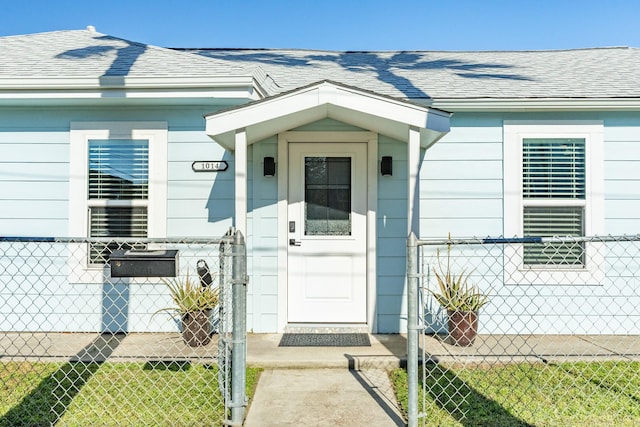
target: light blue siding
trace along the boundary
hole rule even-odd
[[[391,156],[393,160],[393,176],[381,176],[378,172],[378,197],[376,230],[377,238],[376,244],[377,254],[377,287],[375,320],[378,332],[383,333],[393,333],[406,329],[406,306],[403,302],[406,298],[406,283],[405,279],[406,263],[407,207],[407,147],[406,143],[393,140],[384,136],[379,136],[378,157]]]
[[[640,234],[640,118],[635,117],[627,122],[616,120],[617,126],[605,127],[605,233],[610,234]]]
[[[460,197],[456,198],[447,198],[440,200],[436,203],[433,198],[421,202],[420,206],[421,218],[425,219],[452,218],[486,218],[501,219],[503,207],[501,199],[484,199],[476,198],[472,196],[465,198]]]
[[[481,161],[465,160],[438,160],[430,161],[427,159],[423,164],[420,175],[422,180],[441,179],[447,179],[452,176],[461,181],[482,180],[491,180],[502,179],[502,160],[485,160]],[[454,188],[453,191],[458,191]]]
[[[207,106],[181,107],[78,109],[20,108],[0,110],[0,235],[66,236],[68,228],[69,128],[70,121],[161,120],[168,121],[168,172],[167,229],[169,237],[219,237],[234,223],[234,155],[206,137],[202,115],[215,109]],[[450,133],[423,154],[419,179],[420,238],[498,236],[503,235],[503,164],[503,120],[605,120],[605,232],[609,234],[640,234],[640,117],[634,113],[563,113],[460,113],[453,116]],[[94,331],[104,329],[106,301],[126,288],[127,329],[131,331],[176,330],[170,319],[151,313],[170,302],[162,283],[118,285],[109,289],[100,284],[68,284],[68,255],[58,255],[46,268],[25,254],[20,256],[34,271],[28,290],[16,280],[12,265],[0,264],[0,297],[5,304],[0,309],[0,329]],[[638,305],[636,278],[605,286],[516,286],[503,284],[501,249],[494,249],[497,262],[487,263],[470,253],[465,260],[480,267],[473,271],[473,280],[495,293],[491,303],[482,311],[479,331],[507,333],[561,333],[572,328],[575,333],[616,333],[617,315],[611,306],[623,313],[633,312]],[[378,333],[406,331],[406,314],[407,144],[379,135],[378,157],[393,156],[393,177],[377,176],[378,197],[376,217],[377,291],[374,317]],[[261,169],[264,156],[277,157],[277,137],[272,137],[249,147],[248,220],[249,329],[255,332],[277,331],[278,308],[277,177],[264,177]],[[328,119],[297,128],[306,131],[353,131],[362,129]],[[197,160],[225,160],[230,164],[227,172],[195,173],[190,165]],[[608,259],[610,272],[625,272],[625,264]],[[580,309],[586,305],[598,311],[597,323]],[[437,306],[432,308],[435,319],[442,315]],[[43,279],[49,271],[57,272],[47,280]],[[486,277],[497,278],[495,283],[486,282]]]
[[[273,137],[252,145],[251,149],[253,161],[250,166],[251,172],[251,189],[249,193],[250,203],[248,251],[251,257],[251,284],[249,288],[249,298],[252,309],[249,316],[248,323],[249,329],[255,332],[277,332],[278,304],[278,297],[277,274],[278,269],[277,246],[278,234],[277,191],[277,176],[264,176],[263,171],[264,157],[274,157],[277,165],[277,138]]]
[[[332,119],[327,118],[321,120],[310,123],[291,130],[298,131],[360,131],[364,130],[364,129],[342,122]]]
[[[451,199],[465,200],[474,199],[485,199],[502,200],[503,183],[501,179],[467,180],[457,180],[453,179],[433,179],[421,182],[420,193],[420,197],[423,202],[430,199],[438,200]]]
[[[470,114],[458,114],[453,117],[451,132],[426,153],[421,172],[420,232],[422,237],[443,238],[450,231],[454,237],[471,237],[498,236],[502,234],[502,162],[510,160],[502,157],[502,120],[605,120],[605,204],[604,208],[605,232],[609,234],[635,234],[640,232],[640,189],[640,117],[625,113],[593,114],[512,114],[478,115],[472,119]],[[504,261],[499,248],[494,248],[491,255],[483,259],[471,254],[459,255],[466,263],[459,267],[473,270],[472,281],[492,293],[490,304],[481,310],[480,333],[596,333],[613,334],[622,332],[637,333],[638,328],[626,314],[632,313],[638,302],[635,279],[622,277],[626,263],[607,259],[612,263],[603,266],[607,278],[604,284],[589,286],[564,283],[539,286],[503,284],[502,267]],[[442,309],[436,304],[432,307],[434,318],[444,320]]]
[[[68,181],[69,167],[68,162],[52,162],[50,163],[4,163],[0,164],[0,182],[35,182]]]
[[[203,114],[217,109],[211,106],[187,107],[85,108],[22,108],[0,109],[0,236],[67,236],[69,207],[69,130],[71,121],[166,121],[168,125],[169,174],[167,207],[169,236],[220,237],[231,224],[233,208],[233,158],[205,135]],[[30,245],[22,245],[19,254],[0,248],[2,254],[13,254],[11,259],[3,257],[0,261],[14,263],[0,266],[0,330],[38,330],[91,332],[124,328],[130,332],[175,331],[177,327],[172,320],[162,316],[151,316],[158,309],[171,303],[163,283],[104,285],[100,283],[69,283],[69,264],[76,262],[67,252],[45,255]],[[229,172],[215,174],[195,174],[191,169],[191,162],[198,160],[223,160],[230,160]],[[25,263],[23,272],[16,270],[16,264]],[[127,316],[115,315],[124,306]],[[109,326],[109,315],[115,323]],[[112,299],[118,306],[112,308]]]
[[[68,132],[26,132],[5,131],[0,126],[0,235],[32,235],[36,233],[47,236],[66,235],[68,227],[68,185],[69,163]]]
[[[454,115],[451,124],[451,131],[437,143],[426,151],[420,173],[420,235],[424,238],[446,238],[449,233],[454,237],[465,237],[495,235],[501,235],[503,228],[502,176],[503,172],[502,147],[502,121],[493,116],[489,117],[484,121],[480,118],[466,115]]]

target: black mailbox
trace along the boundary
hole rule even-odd
[[[110,255],[109,262],[111,269],[111,277],[176,277],[177,273],[176,267],[178,258],[178,250],[119,250],[114,252]]]

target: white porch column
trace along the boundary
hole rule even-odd
[[[236,229],[241,231],[247,237],[247,167],[247,144],[246,129],[242,128],[235,131],[235,220],[234,225]]]
[[[408,153],[408,224],[407,236],[412,232],[419,237],[419,222],[420,218],[419,211],[419,205],[420,201],[419,192],[419,183],[420,153],[420,130],[412,125],[409,129],[408,141],[407,145]]]

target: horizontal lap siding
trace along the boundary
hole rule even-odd
[[[453,115],[450,133],[426,151],[420,174],[420,233],[422,238],[446,238],[449,232],[455,238],[494,235],[501,235],[503,230],[502,172],[502,122],[498,120],[487,120],[487,124],[474,120],[470,124],[463,114],[461,118]]]
[[[169,131],[168,154],[168,181],[167,232],[169,236],[182,237],[218,237],[224,234],[232,224],[234,200],[234,168],[233,157],[220,146],[211,140],[203,130],[191,131]],[[194,161],[226,160],[230,167],[224,172],[193,172],[192,165]]]
[[[377,239],[377,287],[376,310],[375,316],[378,333],[395,333],[406,330],[406,284],[405,280],[406,262],[407,206],[407,147],[406,143],[393,140],[383,136],[379,136],[378,157],[391,156],[393,160],[393,176],[381,176],[378,172]]]
[[[278,230],[277,199],[277,176],[264,176],[263,171],[264,157],[273,157],[278,165],[277,151],[278,147],[276,137],[251,145],[251,157],[254,161],[249,163],[249,176],[252,177],[249,198],[250,210],[248,220],[248,231],[247,247],[252,274],[251,279],[251,284],[248,288],[248,329],[254,332],[276,332],[278,315],[278,260],[277,256]]]
[[[68,143],[69,133],[65,131],[24,132],[8,131],[0,128],[0,235],[44,235],[48,236],[65,235],[67,231],[69,171],[69,154]]]
[[[480,333],[618,334],[622,333],[637,334],[639,317],[636,308],[639,302],[637,268],[634,261],[618,256],[621,245],[607,249],[604,267],[605,279],[594,286],[570,285],[570,281],[543,285],[517,284],[504,285],[502,266],[504,261],[499,246],[489,248],[477,247],[474,255],[467,254],[465,249],[455,246],[451,256],[458,256],[458,270],[472,271],[471,281],[492,294],[489,304],[481,310]],[[450,231],[453,237],[478,236],[498,236],[502,234],[502,178],[501,149],[502,134],[501,121],[495,120],[496,127],[478,128],[465,125],[466,117],[457,114],[458,120],[452,120],[452,131],[426,153],[421,176],[421,236],[443,238]],[[605,234],[640,234],[640,120],[633,115],[612,113],[607,115],[569,114],[558,117],[547,115],[534,118],[549,119],[605,119]],[[445,317],[436,302],[429,318],[435,321],[432,330],[444,330]],[[512,115],[508,119],[532,119],[531,115]],[[469,147],[471,138],[477,138],[477,147]],[[432,267],[436,262],[431,258],[428,265]],[[481,254],[489,250],[490,254]]]
[[[167,207],[169,236],[219,237],[230,226],[233,209],[233,158],[205,135],[203,113],[214,111],[214,106],[169,108],[162,107],[110,108],[22,108],[0,109],[0,235],[43,236],[67,236],[68,230],[70,121],[168,121],[169,174]],[[82,269],[60,244],[51,244],[49,249],[37,248],[35,244],[3,244],[0,248],[0,330],[94,332],[103,330],[111,315],[130,332],[177,331],[176,325],[163,316],[152,316],[155,311],[171,303],[164,284],[159,281],[112,285],[100,283],[69,283],[71,268]],[[193,173],[191,163],[197,160],[229,160],[229,171],[222,173]],[[184,256],[184,264],[191,264],[195,258]],[[119,306],[114,308],[110,300],[117,298]],[[181,268],[195,269],[195,265],[182,265]]]
[[[640,234],[640,120],[635,119],[635,123],[628,121],[625,125],[605,127],[605,232],[609,234]]]

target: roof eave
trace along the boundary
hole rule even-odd
[[[27,78],[21,77],[0,79],[0,99],[33,99],[37,98],[48,99],[81,99],[111,97],[135,98],[146,97],[204,97],[237,98],[253,100],[260,99],[266,96],[266,92],[257,80],[252,76],[204,77],[163,77],[101,76],[103,77],[41,78]]]
[[[449,131],[450,113],[445,111],[394,98],[381,95],[331,81],[321,81],[292,91],[251,103],[206,115],[206,133],[227,149],[234,150],[234,133],[240,129],[247,129],[247,143],[253,143],[278,133],[292,129],[325,118],[332,118],[400,140],[407,138],[409,127],[420,128],[421,146],[428,147]]]
[[[574,98],[488,98],[450,99],[442,98],[430,100],[424,104],[454,112],[488,112],[511,111],[529,112],[550,111],[634,111],[640,109],[640,97],[586,98]]]

